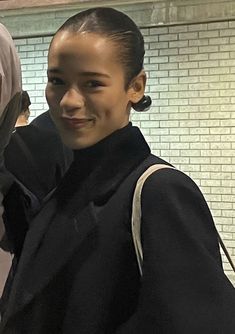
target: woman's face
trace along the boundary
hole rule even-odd
[[[89,33],[73,33],[65,31],[66,32],[59,32],[55,37],[50,48],[48,60],[48,81],[46,89],[46,95],[51,114],[65,144],[73,149],[79,149],[88,147],[96,143],[116,130],[121,128],[128,124],[131,102],[135,102],[135,93],[132,87],[125,89],[125,77],[124,69],[117,56],[118,47],[110,40],[97,34]]]

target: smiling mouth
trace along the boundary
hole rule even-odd
[[[91,119],[84,119],[68,118],[62,118],[63,122],[66,126],[67,127],[74,129],[80,129],[85,127],[89,125],[90,125],[93,120]]]

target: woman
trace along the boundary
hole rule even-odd
[[[142,279],[139,273],[131,232],[131,205],[134,187],[141,174],[152,164],[164,163],[160,158],[153,156],[139,129],[129,123],[130,109],[143,110],[150,105],[150,99],[144,96],[146,76],[143,67],[144,46],[143,38],[135,24],[124,14],[110,8],[96,8],[79,13],[65,22],[55,35],[50,45],[48,61],[48,80],[46,94],[51,114],[65,144],[75,151],[75,159],[60,185],[43,209],[31,223],[22,248],[23,241],[14,237],[14,226],[9,227],[11,237],[18,252],[19,263],[3,318],[0,333],[49,334],[60,333],[99,334],[165,333],[178,334],[218,333],[233,334],[235,326],[235,300],[233,287],[223,273],[215,229],[211,215],[202,195],[192,180],[178,170],[164,169],[151,175],[146,182],[142,194],[142,240],[144,256]],[[10,197],[15,195],[11,191],[5,201],[8,226],[12,220],[8,208]]]

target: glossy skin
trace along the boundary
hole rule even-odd
[[[108,38],[97,34],[84,32],[80,33],[74,33],[62,31],[55,36],[49,51],[48,64],[48,82],[46,90],[46,95],[52,118],[58,128],[63,141],[68,146],[73,149],[82,149],[93,145],[101,140],[116,130],[128,125],[131,102],[136,102],[144,95],[145,74],[142,73],[130,83],[129,87],[125,90],[125,74],[123,66],[118,57],[118,45]]]

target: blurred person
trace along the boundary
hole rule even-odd
[[[21,111],[18,117],[16,122],[15,127],[25,126],[28,125],[30,113],[29,107],[31,104],[30,98],[27,91],[23,91],[22,94],[22,103]]]

